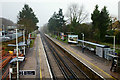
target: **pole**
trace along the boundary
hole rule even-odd
[[[11,80],[11,76],[10,67],[9,68],[9,80]]]
[[[84,33],[80,33],[82,34],[82,39],[84,42]],[[83,45],[84,47],[84,43],[83,41]]]
[[[17,55],[16,53],[17,57],[17,80],[19,80],[19,68],[18,55],[18,41],[17,32],[17,28],[16,30],[16,45]]]
[[[25,44],[25,30],[23,30],[23,41],[24,43],[22,44]],[[25,45],[24,47],[24,57],[25,55]]]
[[[82,52],[84,53],[84,41],[83,43],[82,48]],[[84,40],[84,33],[80,33],[82,34],[82,36],[83,42]]]
[[[114,40],[113,45],[113,52],[115,52],[115,37],[114,35],[114,39],[113,42]]]
[[[84,40],[84,33],[83,35],[83,42]],[[83,43],[83,48],[84,46],[84,41]]]

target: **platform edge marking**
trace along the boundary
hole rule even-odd
[[[53,79],[52,73],[50,69],[50,64],[49,66],[48,60],[46,56],[45,51],[43,47],[43,44],[41,38],[40,39],[41,41],[44,54],[44,55],[46,59],[47,64],[50,75],[51,79]]]
[[[109,74],[103,71],[103,70],[96,66],[92,63],[88,61],[84,58],[77,54],[73,51],[72,51],[64,46],[65,48],[69,50],[71,52],[84,60],[93,66],[101,71],[108,76],[115,80],[117,80]],[[62,44],[56,41],[59,45],[63,46]]]

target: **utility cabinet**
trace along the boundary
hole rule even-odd
[[[96,55],[97,55],[102,58],[109,59],[108,53],[109,54],[111,49],[109,48],[111,47],[107,46],[102,47],[96,46]]]
[[[99,47],[96,47],[96,55],[100,56],[98,57],[103,57],[103,48]]]

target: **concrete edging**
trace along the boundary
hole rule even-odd
[[[54,40],[49,37],[46,33],[45,35],[48,39],[50,39],[52,42],[55,43],[56,46],[60,47],[64,52],[67,52],[71,56],[82,64],[81,65],[83,68],[82,69],[83,71],[85,71],[85,74],[87,74],[88,77],[90,77],[91,79],[96,79],[96,78],[101,80],[106,80],[104,77],[101,76],[101,75],[85,64],[85,63],[84,63],[75,56],[70,52],[67,49],[64,48],[60,45],[57,44]],[[91,72],[89,74],[86,73]],[[91,70],[89,71],[89,70]],[[83,69],[84,69],[84,70]],[[86,71],[85,71],[86,70]]]

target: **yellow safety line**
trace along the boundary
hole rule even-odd
[[[40,61],[40,79],[42,80],[42,76],[41,65],[41,59]],[[39,52],[39,58],[40,56],[40,50]]]
[[[40,60],[40,80],[42,80],[42,76],[41,65],[41,58]],[[39,50],[39,59],[40,57],[40,48]],[[38,40],[38,42],[39,42],[39,41]]]
[[[41,67],[40,68],[40,79],[42,80],[42,76]]]
[[[88,61],[84,58],[77,54],[73,51],[72,51],[68,48],[64,46],[65,48],[72,52],[74,54],[81,58],[93,66],[101,71],[108,76],[115,80],[116,80],[116,79],[107,73],[103,71],[103,70],[96,66],[92,63]],[[62,44],[56,41],[59,45],[63,46]]]
[[[42,80],[42,76],[41,65],[41,59],[40,61],[40,79]],[[40,52],[38,53],[40,54]],[[40,57],[40,55],[38,56]]]

